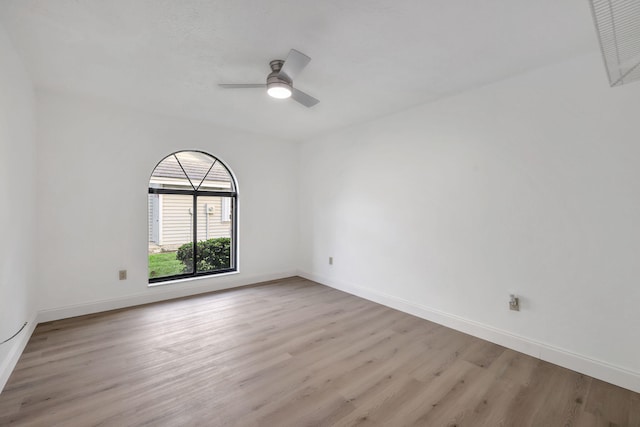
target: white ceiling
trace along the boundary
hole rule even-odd
[[[0,20],[23,58],[36,86],[100,97],[145,110],[195,119],[290,140],[301,140],[499,80],[538,67],[598,49],[588,0],[185,0],[0,0]],[[284,59],[292,47],[312,57],[311,62],[294,84],[322,101],[310,110],[292,101],[272,100],[261,89],[224,90],[217,87],[218,83],[264,82],[272,59]]]

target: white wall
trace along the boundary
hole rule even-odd
[[[541,357],[640,391],[640,282],[640,83],[609,89],[600,56],[588,55],[444,100],[303,143],[300,154],[300,266],[305,276],[479,335]],[[515,292],[522,298],[522,312],[508,311],[509,293]],[[328,256],[334,256],[334,266],[328,264]]]
[[[34,241],[36,233],[35,210],[36,205],[35,166],[35,138],[34,97],[32,87],[21,62],[10,43],[2,27],[0,26],[0,292],[0,342],[15,334],[26,321],[30,323],[20,334],[7,343],[0,345],[0,389],[1,391],[35,324],[35,275],[36,255]]]
[[[297,218],[297,152],[294,144],[251,134],[226,130],[205,124],[143,113],[91,99],[38,91],[39,162],[38,167],[39,206],[38,210],[40,261],[38,270],[41,295],[41,321],[106,309],[289,276],[296,272]],[[168,154],[183,149],[202,150],[220,158],[233,170],[239,183],[239,249],[239,274],[211,277],[177,284],[148,288],[147,277],[148,226],[147,195],[149,177],[156,164]],[[118,281],[119,269],[128,269],[128,281]]]

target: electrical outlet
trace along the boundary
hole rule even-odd
[[[329,257],[329,265],[333,265],[333,257]]]
[[[119,273],[119,280],[126,280],[127,278],[127,270],[120,270]]]
[[[520,311],[519,298],[512,294],[510,295],[509,308],[509,309],[513,311]]]

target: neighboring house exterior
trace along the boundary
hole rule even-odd
[[[183,244],[193,240],[193,229],[194,209],[192,196],[175,194],[148,194],[148,216],[149,252],[174,251]],[[221,190],[228,191],[231,187],[231,179],[225,168],[214,166],[207,170],[203,170],[201,163],[195,158],[191,163],[188,157],[181,157],[180,163],[166,160],[159,164],[154,171],[150,181],[150,187],[157,188],[186,189],[190,190],[198,187],[209,190]],[[231,202],[231,197],[200,196],[197,201],[195,212],[197,216],[197,241],[220,237],[231,237]]]

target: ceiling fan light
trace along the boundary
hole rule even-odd
[[[267,94],[274,98],[281,99],[285,99],[290,97],[292,93],[290,86],[284,83],[276,82],[268,84]]]

